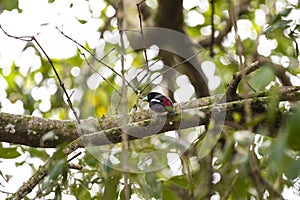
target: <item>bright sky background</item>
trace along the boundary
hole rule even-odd
[[[17,10],[5,11],[0,14],[0,24],[9,34],[17,36],[35,36],[51,58],[66,58],[74,56],[77,51],[75,44],[60,34],[54,27],[57,27],[73,38],[78,42],[82,44],[87,43],[91,49],[99,46],[102,42],[99,38],[100,34],[96,31],[103,23],[102,19],[97,19],[100,15],[100,11],[104,9],[106,4],[100,0],[90,0],[89,2],[85,0],[56,0],[49,5],[48,0],[19,0],[19,6],[22,11],[20,14]],[[0,111],[20,114],[24,113],[23,103],[19,100],[14,103],[10,102],[6,97],[6,90],[9,86],[3,77],[11,72],[11,66],[13,62],[20,67],[21,74],[25,76],[29,73],[41,67],[41,60],[36,54],[34,48],[28,48],[23,52],[26,43],[15,39],[9,38],[0,30],[0,67],[4,71],[0,76],[0,100],[2,107]],[[25,181],[31,176],[31,169],[27,164],[21,167],[15,167],[16,160],[5,160],[0,163],[0,171],[4,174],[9,174],[14,175],[7,184],[0,176],[0,189],[9,192],[13,192]],[[278,46],[276,40],[269,40],[264,36],[257,36],[252,23],[248,20],[243,19],[238,21],[239,34],[242,40],[248,38],[255,39],[259,37],[258,53],[264,56],[270,56],[272,50]],[[191,26],[195,26],[204,23],[204,18],[201,13],[205,12],[210,8],[207,0],[192,1],[190,0],[184,0],[183,6],[187,9],[197,6],[197,11],[193,10],[187,14],[186,23]],[[48,85],[41,88],[34,88],[31,93],[32,97],[36,100],[42,100],[40,107],[40,111],[46,111],[51,108],[50,101],[50,95],[54,94],[58,88],[57,87],[54,79],[49,81]],[[202,67],[209,79],[209,88],[214,89],[220,82],[220,78],[214,75],[216,68],[214,63],[207,61],[202,63]],[[178,76],[175,82],[183,84],[175,93],[175,96],[182,96],[181,94],[191,91],[191,94],[185,94],[185,99],[181,98],[177,101],[187,101],[191,96],[193,89],[189,83],[186,76]],[[255,11],[255,22],[259,25],[264,25],[266,21],[265,15],[269,8],[262,7]],[[25,154],[16,159],[20,162],[26,160],[27,163],[32,163],[37,167],[43,163],[37,159],[31,158]],[[296,20],[300,20],[300,10],[295,10],[290,14],[289,18]],[[234,35],[230,34],[227,40],[224,41],[224,46],[229,47],[233,45]],[[295,196],[285,187],[284,194],[287,199],[300,199],[300,198]],[[278,11],[285,7],[284,1],[277,1],[276,7]],[[80,72],[80,68],[74,67],[71,72],[75,78]],[[109,7],[106,16],[113,16],[115,11],[112,7]],[[200,30],[203,35],[210,35],[210,29],[204,28]],[[33,77],[36,83],[42,80],[42,74]],[[173,166],[175,175],[180,167],[176,162]],[[289,58],[280,58],[278,62],[289,62]],[[299,79],[293,79],[294,84],[299,85]],[[293,4],[297,4],[298,0],[289,0]],[[22,84],[22,80],[15,80],[16,84]],[[82,24],[77,20],[84,20],[88,23]],[[7,197],[0,192],[0,199]],[[155,2],[148,1],[149,5],[155,5]],[[113,33],[105,32],[107,37]],[[148,54],[155,53],[155,46],[154,49]],[[217,18],[214,20],[221,20]]]

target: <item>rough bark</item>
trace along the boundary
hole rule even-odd
[[[155,26],[169,29],[177,31],[181,33],[185,33],[184,28],[184,22],[183,11],[182,0],[172,0],[174,1],[166,0],[160,0],[156,17],[156,21]],[[177,68],[182,73],[188,76],[189,79],[195,90],[196,97],[202,97],[209,96],[209,91],[207,85],[207,79],[202,71],[201,66],[201,61],[196,57]],[[168,44],[175,50],[171,52],[162,51],[160,54],[165,65],[170,67],[174,66],[176,63],[175,57],[179,57],[180,61],[185,60],[180,56],[184,55],[188,55],[188,57],[196,53],[192,47],[195,45],[190,41],[175,41],[177,42],[172,41]],[[170,76],[174,78],[174,74],[164,74],[165,79],[169,81],[168,86],[170,96],[174,101],[173,94],[173,88],[175,83],[171,81],[175,79],[170,79]],[[179,54],[181,55],[176,55],[172,52],[177,52],[181,49],[185,52]]]
[[[124,125],[118,125],[121,116],[106,117],[102,118],[81,120],[80,126],[77,125],[75,121],[46,119],[24,115],[17,115],[4,113],[0,113],[0,127],[1,141],[16,144],[21,144],[34,147],[55,147],[63,143],[68,143],[76,139],[81,136],[83,142],[82,146],[89,144],[96,145],[103,145],[117,143],[121,142],[121,134],[124,132],[129,135],[129,140],[139,139],[168,131],[189,128],[207,124],[211,119],[214,112],[217,120],[218,114],[226,113],[226,120],[232,121],[232,112],[243,112],[243,103],[250,100],[253,114],[260,114],[265,112],[270,98],[268,92],[263,92],[254,95],[250,95],[248,100],[242,99],[229,102],[216,104],[222,96],[207,97],[176,105],[177,115],[173,116],[168,116],[162,115],[149,119],[149,111],[142,111],[135,113],[131,116],[131,123]],[[279,89],[280,101],[300,101],[300,87],[283,87]],[[78,132],[80,129],[80,134]]]

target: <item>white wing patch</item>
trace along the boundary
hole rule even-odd
[[[151,102],[156,102],[160,103],[161,101],[157,99],[153,98],[153,99],[149,101]]]

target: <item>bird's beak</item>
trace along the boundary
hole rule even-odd
[[[143,102],[144,101],[148,102],[148,97],[147,96],[143,98]]]

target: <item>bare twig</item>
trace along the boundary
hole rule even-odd
[[[207,180],[206,179],[207,183],[207,191],[208,189],[207,194],[209,199],[213,194],[214,190],[213,192],[214,187],[213,180],[213,174],[214,172],[212,163],[214,155],[214,148],[212,148],[210,152],[207,156],[207,157],[204,158],[206,162],[207,172],[207,178],[206,176]]]
[[[151,85],[154,80],[155,80],[160,76],[166,73],[171,70],[172,70],[181,65],[187,62],[188,62],[200,53],[200,51],[197,52],[188,58],[182,61],[167,69],[152,79],[141,91],[142,94],[144,90]]]
[[[1,190],[0,189],[0,193],[9,194],[7,195],[12,195],[13,193]]]
[[[143,50],[145,58],[146,64],[146,68],[147,72],[141,79],[138,83],[136,87],[139,87],[140,83],[146,78],[148,73],[149,73],[149,64],[147,55],[147,51],[144,40],[144,36],[142,22],[141,14],[140,5],[144,3],[146,1],[144,0],[140,2],[141,3],[136,4],[138,10],[139,18],[140,32],[142,39]]]
[[[66,95],[68,104],[74,115],[78,123],[80,124],[80,121],[77,113],[73,106],[72,101],[71,103],[70,95],[68,95],[68,93],[53,63],[52,59],[51,59],[43,48],[34,36],[19,36],[21,37],[11,35],[6,32],[2,27],[0,24],[0,29],[9,37],[20,40],[30,42],[34,42],[41,50],[43,54],[44,54],[52,68],[58,80],[60,86],[65,94]]]
[[[114,89],[120,96],[122,96],[120,91],[108,80],[101,74],[90,64],[85,55],[85,54],[78,49],[78,50],[83,57],[84,59],[87,63],[90,68],[96,73],[107,83],[108,83],[108,85]]]
[[[189,158],[187,154],[184,154],[180,156],[182,163],[183,166],[186,171],[189,184],[189,198],[190,200],[194,200],[194,183],[192,175],[192,172],[190,166]]]
[[[57,27],[55,28],[64,36],[73,42],[81,48],[88,52],[96,61],[102,64],[113,72],[113,73],[122,78],[122,75],[115,70],[110,66],[103,61],[103,60],[108,54],[114,50],[115,49],[110,50],[103,58],[99,59],[96,55],[81,44],[79,43],[75,40],[69,36],[67,35]],[[130,82],[129,82],[125,79],[126,84],[137,94],[138,94],[138,91],[135,86],[132,86]]]
[[[233,180],[230,186],[223,196],[222,196],[221,200],[227,200],[229,197],[232,191],[232,189],[233,189],[236,182],[238,178],[238,174],[239,176],[238,172],[233,179]]]
[[[246,75],[244,70],[243,72],[243,70],[246,66],[245,60],[246,60],[245,56],[243,55],[244,49],[241,39],[238,33],[237,20],[237,18],[234,5],[233,6],[232,0],[227,0],[228,4],[229,16],[232,22],[235,34],[236,51],[239,59],[239,70],[242,70],[242,83],[242,87],[245,98],[247,98],[248,93],[248,89],[246,81]],[[249,104],[246,102],[244,106],[245,114],[247,123],[250,123],[252,114],[251,111],[250,104]]]
[[[68,164],[69,169],[81,170],[84,168],[82,166],[71,163]]]
[[[233,78],[227,87],[227,89],[225,95],[227,101],[231,101],[238,98],[239,97],[237,93],[236,92],[238,85],[243,77],[243,74],[247,75],[256,70],[260,67],[259,63],[260,62],[256,61],[249,66],[240,71],[235,73],[233,76]]]
[[[69,162],[73,160],[78,157],[78,156],[82,154],[82,152],[79,152],[73,156],[72,157],[68,159],[68,163]]]
[[[215,4],[214,0],[210,0],[211,8],[211,36],[210,51],[210,56],[213,57],[214,55],[213,47],[215,42],[215,33],[214,18],[215,8]]]
[[[125,56],[124,35],[124,7],[123,0],[118,0],[118,10],[117,14],[118,28],[120,36],[120,45],[121,67],[122,89],[121,109],[122,108],[122,116],[121,124],[124,125],[128,123],[128,110],[127,89],[125,75],[125,66],[124,68]],[[128,140],[128,136],[124,129],[123,131],[122,129],[122,136],[121,134],[122,142],[122,161],[123,159],[122,167],[123,171],[124,187],[124,198],[125,200],[129,200],[130,198],[130,186],[128,174],[128,158],[129,160],[128,151],[129,144]]]

